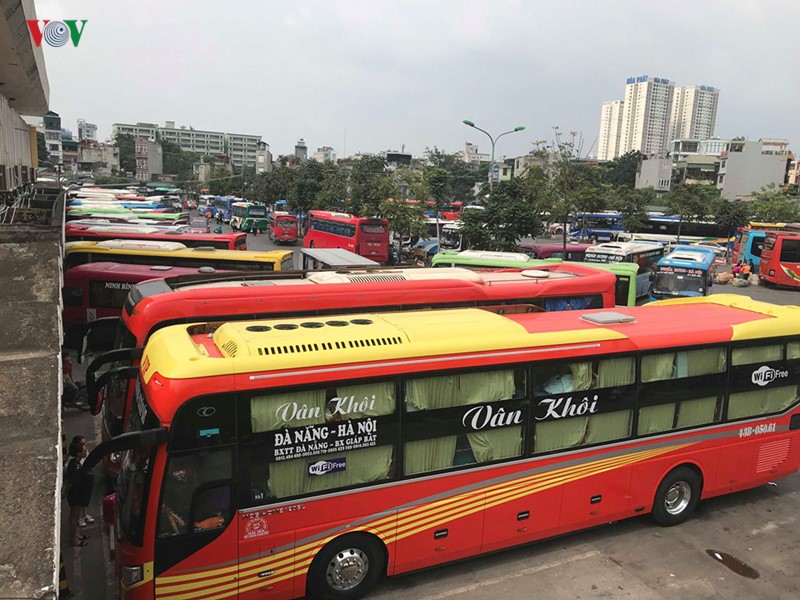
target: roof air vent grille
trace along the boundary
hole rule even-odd
[[[406,276],[401,274],[370,274],[366,275],[348,275],[347,278],[350,282],[357,283],[382,282],[403,281],[407,280]]]
[[[326,342],[303,344],[287,344],[258,348],[258,352],[260,356],[268,356],[298,354],[310,352],[344,350],[350,348],[364,348],[384,346],[390,346],[403,344],[403,339],[398,336],[391,336],[389,337],[365,338],[364,339],[340,341]]]
[[[235,357],[237,353],[238,349],[237,344],[232,340],[225,343],[222,347],[222,349],[227,356],[231,357]]]

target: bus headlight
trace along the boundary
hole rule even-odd
[[[121,582],[125,587],[129,587],[143,580],[143,569],[141,565],[137,565],[135,566],[123,566],[121,570]]]

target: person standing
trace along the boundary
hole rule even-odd
[[[87,545],[88,536],[79,534],[79,528],[94,522],[94,518],[85,513],[91,498],[94,476],[91,472],[86,472],[81,469],[82,464],[88,453],[88,449],[85,437],[76,435],[71,442],[69,448],[70,459],[67,465],[65,476],[67,501],[69,505],[69,527],[70,545],[76,547],[82,547]]]

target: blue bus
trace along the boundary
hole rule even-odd
[[[585,213],[583,212],[577,213],[574,219],[570,224],[570,237],[574,240],[592,240],[595,242],[607,242],[617,239],[618,234],[626,231],[622,224],[622,215],[617,212],[607,212]]]
[[[734,263],[742,259],[746,263],[752,261],[753,265],[751,273],[758,273],[760,265],[761,257],[765,242],[766,231],[762,230],[757,230],[745,229],[742,232],[737,253],[733,257]]]
[[[650,275],[650,300],[659,300],[678,297],[706,296],[710,294],[713,281],[715,258],[714,250],[697,246],[678,246],[667,255],[660,259]]]

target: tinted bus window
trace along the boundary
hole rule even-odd
[[[792,239],[787,239],[783,238],[780,257],[780,262],[800,263],[800,240]]]

